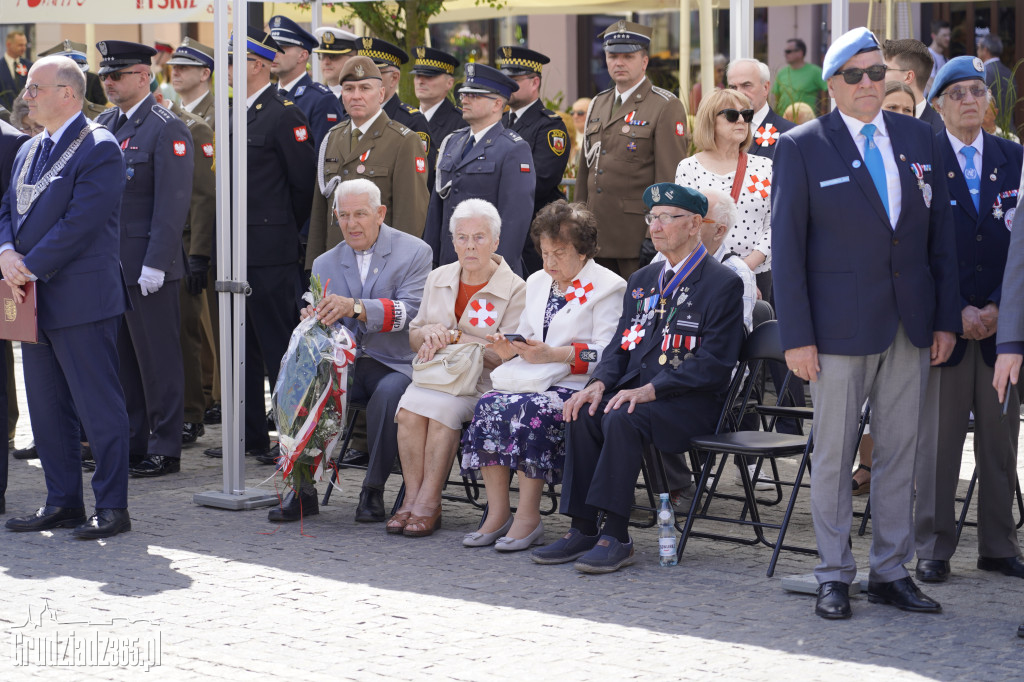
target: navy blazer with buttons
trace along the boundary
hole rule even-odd
[[[950,201],[954,219],[959,266],[960,308],[971,305],[982,309],[989,301],[1001,306],[1003,274],[1006,264],[1012,225],[1016,210],[1024,151],[1021,145],[983,132],[981,187],[979,202],[980,210],[976,210],[947,134],[945,130],[937,136],[944,142],[944,161],[949,174],[953,176],[949,181]],[[996,352],[994,335],[980,341],[981,355],[988,366],[994,366]],[[957,365],[962,359],[968,341],[957,336],[956,345],[946,366]]]
[[[891,345],[901,321],[909,340],[920,349],[932,345],[934,331],[961,332],[961,324],[953,222],[940,140],[926,123],[900,114],[882,112],[900,177],[902,209],[894,230],[860,153],[837,109],[830,114],[799,126],[781,137],[774,158],[772,216],[773,277],[777,312],[784,350],[815,345],[820,354],[867,355],[883,352]],[[913,164],[922,172],[925,189],[919,187]]]
[[[129,304],[119,261],[119,217],[125,178],[125,166],[119,146],[110,132],[100,127],[87,135],[78,150],[23,217],[17,212],[16,183],[27,155],[38,137],[20,147],[12,171],[12,182],[0,205],[0,243],[10,242],[23,255],[26,267],[37,276],[38,324],[44,330],[64,328],[98,321],[123,314]],[[55,163],[88,123],[84,115],[79,114],[64,132],[48,158]]]

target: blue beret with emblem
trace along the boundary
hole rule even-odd
[[[865,27],[858,27],[847,32],[840,36],[831,44],[826,53],[822,65],[822,76],[825,81],[831,78],[849,60],[856,55],[861,53],[881,50],[881,46],[873,33]]]
[[[708,201],[704,194],[694,189],[673,183],[664,182],[651,185],[644,191],[643,200],[648,210],[656,206],[672,206],[683,209],[691,213],[706,217],[708,209]]]
[[[968,80],[975,80],[985,81],[985,70],[983,61],[979,58],[966,55],[952,58],[939,70],[934,79],[928,96],[930,100],[940,97],[946,88],[955,83]]]

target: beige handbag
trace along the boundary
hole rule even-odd
[[[513,393],[537,393],[549,390],[554,383],[570,374],[569,367],[564,363],[530,363],[521,357],[517,357],[492,370],[491,380],[494,390]]]
[[[476,395],[476,386],[483,369],[483,344],[476,342],[471,343],[453,344],[437,351],[432,359],[422,362],[417,358],[412,361],[412,382],[417,386],[459,396]]]

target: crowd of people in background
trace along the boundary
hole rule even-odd
[[[917,580],[946,581],[956,540],[951,521],[961,450],[973,414],[980,481],[978,568],[1024,578],[1012,514],[1019,422],[997,417],[1003,399],[1018,413],[1017,377],[1024,345],[1020,319],[999,309],[1024,283],[1006,264],[1024,257],[1014,224],[1023,158],[1012,115],[1017,95],[997,35],[983,36],[976,56],[949,57],[949,24],[935,23],[930,46],[913,39],[879,41],[864,28],[837,37],[818,66],[799,37],[788,41],[775,77],[761,60],[716,58],[715,90],[689,92],[688,105],[649,79],[651,28],[621,19],[600,34],[611,86],[556,113],[541,100],[547,55],[519,44],[496,47],[494,64],[466,63],[435,47],[417,46],[412,55],[388,41],[326,26],[312,34],[285,16],[231,38],[227,79],[246,86],[248,255],[244,418],[246,455],[269,466],[280,462],[264,406],[265,378],[273,385],[292,330],[301,316],[344,325],[359,344],[348,399],[361,413],[342,463],[366,465],[354,519],[409,537],[430,536],[442,523],[442,490],[458,452],[463,476],[484,481],[490,513],[462,544],[530,554],[540,564],[568,563],[587,573],[614,572],[636,560],[627,520],[648,444],[665,454],[667,494],[681,510],[695,493],[684,453],[690,437],[714,430],[758,299],[775,305],[787,360],[770,371],[776,387],[792,372],[798,380],[782,402],[801,407],[813,396],[815,452],[811,502],[820,558],[817,615],[849,618],[851,495],[871,494],[875,524],[869,598],[910,611],[939,611],[903,566],[917,554]],[[90,73],[84,45],[65,40],[29,63],[24,33],[10,33],[0,74],[0,103],[11,111],[0,129],[4,198],[0,208],[0,268],[16,298],[35,285],[42,343],[22,347],[35,442],[12,456],[42,459],[47,501],[35,514],[7,519],[14,532],[73,526],[76,537],[101,538],[128,531],[127,481],[179,474],[183,449],[220,420],[215,245],[213,49],[187,37],[178,47],[101,40],[99,74]],[[481,371],[457,390],[418,381],[415,368],[444,354],[475,350]],[[538,506],[545,487],[558,485],[571,530],[548,545]],[[312,483],[289,492],[268,519],[285,523],[319,513]],[[397,466],[405,484],[404,500],[387,515],[384,488]],[[7,342],[7,431],[13,448],[16,398]],[[317,307],[298,305],[311,276],[328,283]],[[873,408],[870,431],[858,445],[849,435],[866,403]],[[402,67],[410,62],[418,107],[399,98]],[[86,517],[80,470],[91,470],[97,510]],[[513,514],[508,492],[512,471],[519,477],[519,506]],[[319,57],[322,84],[307,72]]]

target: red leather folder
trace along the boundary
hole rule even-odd
[[[4,280],[0,280],[0,303],[2,307],[0,311],[0,339],[35,343],[38,339],[37,301],[35,282],[29,282],[23,286],[25,297],[23,302],[17,303],[9,284]]]

